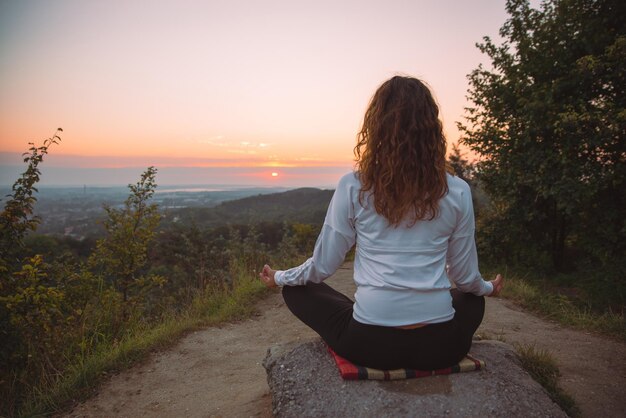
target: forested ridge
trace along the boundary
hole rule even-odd
[[[193,223],[199,226],[217,226],[225,224],[248,224],[262,222],[291,222],[321,224],[323,220],[333,192],[332,190],[322,190],[314,188],[299,188],[294,190],[274,194],[253,196],[245,198],[224,202],[215,207],[209,208],[187,208],[168,211],[163,223],[175,221],[185,223]]]

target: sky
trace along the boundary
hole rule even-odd
[[[463,118],[468,73],[487,60],[474,45],[487,35],[497,39],[498,30],[507,17],[502,0],[455,1],[451,0],[339,0],[188,1],[0,0],[0,185],[11,184],[22,170],[20,155],[28,149],[28,142],[40,144],[62,126],[61,143],[52,147],[42,166],[42,184],[105,185],[133,183],[150,164],[158,167],[158,184],[242,184],[276,186],[331,186],[354,165],[353,147],[370,97],[381,83],[398,73],[421,78],[430,85],[438,101],[449,145],[459,138],[455,123]]]

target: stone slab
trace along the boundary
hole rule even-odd
[[[480,371],[395,381],[346,381],[341,378],[333,360],[320,338],[310,341],[278,345],[270,348],[264,361],[272,397],[274,416],[279,418],[298,417],[436,417],[563,417],[567,416],[549,397],[546,391],[523,370],[513,348],[509,345],[496,341],[475,341],[470,353],[487,362],[487,369]]]

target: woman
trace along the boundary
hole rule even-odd
[[[332,199],[312,257],[300,266],[284,271],[276,271],[266,264],[260,274],[261,279],[268,287],[281,286],[286,305],[299,319],[316,331],[335,352],[358,365],[381,369],[412,368],[426,370],[448,367],[460,361],[469,351],[473,335],[482,320],[484,312],[484,296],[497,296],[504,282],[500,274],[491,282],[484,281],[479,272],[474,236],[474,217],[470,189],[466,182],[446,172],[446,143],[438,116],[438,107],[425,84],[414,78],[396,76],[384,83],[375,93],[366,112],[355,150],[358,170],[341,178]],[[346,254],[355,244],[354,279],[357,286],[354,302],[322,282],[339,268]],[[451,291],[450,280],[457,286]]]

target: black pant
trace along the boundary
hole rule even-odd
[[[293,314],[319,334],[322,338],[336,353],[358,365],[380,369],[412,368],[422,370],[432,370],[451,366],[459,362],[469,351],[474,333],[482,321],[485,303],[484,297],[463,293],[455,289],[451,290],[455,312],[454,318],[449,321],[408,330],[390,327],[362,324],[353,318],[353,301],[324,283],[318,284],[310,283],[303,286],[284,286],[282,292],[285,302]]]

